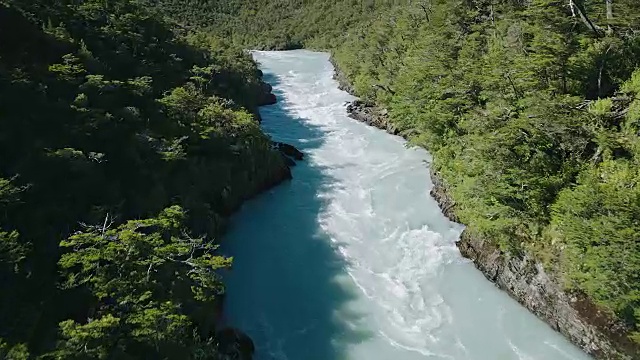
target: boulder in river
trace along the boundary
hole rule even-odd
[[[304,156],[304,154],[292,145],[280,142],[273,142],[273,144],[274,148],[278,150],[283,154],[289,157],[299,161],[299,160],[303,160]]]

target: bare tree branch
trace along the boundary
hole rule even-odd
[[[387,86],[379,84],[374,84],[373,87],[378,88],[384,91],[388,92],[392,95],[394,95],[396,94],[394,90],[393,90]]]
[[[610,44],[606,51],[600,65],[598,77],[598,95],[599,97],[602,93],[601,89],[602,87],[602,75],[604,68],[606,64],[606,58],[608,54],[611,49],[611,45]]]
[[[425,14],[425,17],[428,22],[430,21],[431,8],[431,4],[429,3],[424,2],[420,4],[420,6]]]
[[[575,7],[573,0],[569,0],[569,7],[571,11],[572,15],[572,17],[574,17],[575,19],[576,15],[575,10],[574,5]]]
[[[573,6],[578,12],[579,16],[583,23],[593,31],[598,38],[601,37],[601,33],[599,27],[596,26],[589,18],[583,5],[580,0],[573,0],[569,3],[573,5]]]

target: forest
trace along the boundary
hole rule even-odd
[[[540,261],[569,292],[584,294],[603,311],[622,322],[624,335],[639,348],[640,338],[640,7],[636,0],[431,0],[399,1],[347,0],[325,1],[281,0],[189,1],[186,8],[178,0],[146,0],[184,26],[206,29],[250,49],[285,49],[306,48],[330,51],[338,68],[349,80],[356,95],[373,105],[387,109],[394,127],[414,145],[426,147],[434,156],[434,168],[444,180],[455,203],[455,214],[473,236],[485,238],[511,254],[530,254]]]
[[[472,234],[492,242],[508,253],[534,255],[568,291],[584,294],[603,311],[619,320],[628,339],[640,347],[640,9],[636,0],[333,0],[137,0],[0,0],[0,287],[0,357],[11,359],[226,358],[215,321],[225,292],[220,273],[233,261],[218,254],[216,238],[224,231],[225,220],[243,200],[290,175],[284,160],[260,129],[255,113],[264,89],[257,66],[243,49],[314,49],[330,51],[337,66],[349,80],[356,95],[372,105],[387,109],[394,126],[414,145],[425,147],[435,156],[433,166],[446,183],[458,218]]]
[[[232,259],[219,255],[217,238],[225,227],[225,218],[247,198],[291,175],[285,161],[260,129],[256,112],[265,91],[261,73],[247,52],[212,34],[179,29],[138,3],[126,0],[97,1],[1,0],[0,5],[0,284],[0,359],[222,359],[238,356],[237,349],[225,349],[217,324],[224,292],[221,271],[230,267]]]

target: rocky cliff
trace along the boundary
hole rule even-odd
[[[587,297],[580,293],[573,293],[566,291],[557,279],[544,268],[542,264],[528,254],[513,255],[504,252],[489,241],[473,235],[465,229],[456,245],[464,257],[471,259],[477,268],[490,280],[554,329],[567,337],[570,341],[598,359],[616,360],[639,359],[640,355],[626,335],[626,327],[598,309]],[[431,171],[431,178],[434,185],[430,194],[435,198],[446,216],[456,222],[455,203],[448,195],[446,185],[435,171]]]
[[[239,209],[245,201],[283,182],[292,178],[290,167],[297,165],[295,161],[303,160],[304,154],[293,146],[279,142],[272,142],[267,151],[255,153],[249,163],[242,164],[244,171],[240,176],[223,190],[223,198],[227,206],[224,214],[216,214],[216,219],[212,219],[217,232],[222,233],[226,226],[228,216]],[[219,343],[219,352],[223,359],[246,360],[252,360],[255,349],[253,342],[250,337],[238,329],[234,328],[223,328],[217,331],[217,339]],[[271,105],[277,102],[276,96],[272,92],[272,86],[267,83],[261,82],[261,92],[258,97],[258,106]],[[224,297],[220,297],[213,306],[215,310],[212,316],[219,322],[222,316]],[[261,121],[258,109],[252,109],[257,122]],[[258,74],[262,77],[262,71]]]
[[[546,271],[541,263],[528,254],[511,255],[502,251],[488,240],[473,235],[465,229],[456,245],[463,256],[471,260],[487,279],[503,290],[533,313],[586,352],[598,359],[609,360],[625,360],[640,359],[639,351],[628,338],[625,325],[617,322],[611,316],[602,312],[583,294],[567,292],[556,278]],[[398,134],[398,130],[394,127],[385,110],[357,99],[346,107],[350,117],[393,134]],[[434,185],[431,192],[445,215],[454,222],[459,220],[455,213],[455,202],[448,194],[446,184],[437,172],[431,171],[431,178]],[[354,94],[346,76],[340,72],[333,60],[334,70],[334,79],[338,81],[341,89]]]
[[[392,123],[389,118],[387,111],[384,109],[379,108],[360,100],[356,100],[347,105],[347,111],[350,117],[357,120],[378,128],[386,130],[390,134],[396,135],[400,132]]]

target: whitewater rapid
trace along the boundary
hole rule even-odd
[[[463,227],[446,219],[429,193],[432,186],[428,168],[431,158],[425,150],[406,147],[404,140],[348,118],[344,105],[354,97],[337,89],[327,54],[304,51],[253,52],[279,100],[278,104],[261,108],[263,128],[273,139],[293,144],[305,153],[306,159],[293,169],[294,179],[247,203],[233,219],[230,230],[223,243],[223,252],[234,257],[233,270],[225,275],[228,286],[225,308],[226,321],[248,333],[256,343],[256,360],[327,360],[340,359],[373,360],[452,359],[495,360],[584,360],[588,357],[498,289],[460,255],[455,245]]]

